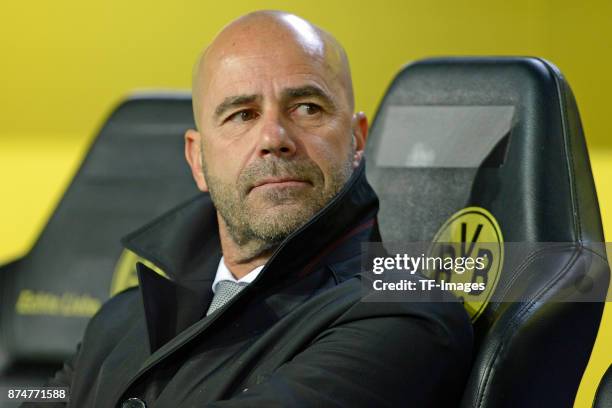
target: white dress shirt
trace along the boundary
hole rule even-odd
[[[222,281],[231,281],[237,283],[243,283],[249,284],[254,281],[264,267],[265,265],[260,266],[254,269],[241,278],[237,280],[227,267],[224,261],[224,257],[222,257],[219,263],[215,278],[212,285],[212,290],[214,294],[216,292],[217,284]]]

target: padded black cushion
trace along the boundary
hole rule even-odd
[[[393,81],[373,122],[367,148],[368,178],[382,200],[379,220],[383,241],[432,241],[437,231],[452,214],[465,207],[476,206],[488,210],[498,222],[505,242],[533,243],[533,251],[526,253],[520,267],[503,266],[501,278],[513,299],[497,292],[497,302],[490,303],[475,323],[478,350],[463,402],[465,407],[571,406],[598,329],[609,279],[600,215],[584,137],[576,104],[568,84],[552,64],[538,58],[438,58],[421,61],[405,67]],[[582,278],[588,280],[587,292],[566,289]],[[564,243],[553,249],[538,243]],[[523,302],[498,302],[519,299]]]
[[[612,408],[612,363],[606,371],[603,376],[596,392],[595,402],[594,400],[593,408]]]
[[[2,281],[0,304],[0,345],[8,360],[61,361],[73,353],[90,316],[109,296],[113,273],[122,250],[119,238],[170,208],[198,193],[184,159],[183,136],[186,129],[194,126],[192,117],[191,98],[187,93],[149,94],[132,97],[119,105],[104,125],[56,210],[30,252],[22,260],[5,266],[0,272]]]

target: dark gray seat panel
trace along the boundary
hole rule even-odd
[[[190,93],[168,93],[164,94],[140,94],[123,101],[112,113],[93,142],[83,162],[56,209],[31,251],[18,262],[6,265],[1,271],[2,286],[0,336],[0,345],[8,359],[15,361],[35,361],[58,362],[72,354],[90,316],[100,304],[109,297],[111,281],[119,257],[122,252],[121,237],[197,193],[195,186],[184,158],[183,136],[186,129],[194,127]]]

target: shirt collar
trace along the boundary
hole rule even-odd
[[[265,265],[262,265],[252,270],[240,279],[236,279],[232,273],[227,267],[224,261],[224,257],[221,257],[218,266],[215,278],[212,284],[212,289],[213,293],[216,293],[217,286],[219,282],[224,281],[231,281],[237,283],[244,283],[249,284],[255,280],[255,279],[263,269]]]

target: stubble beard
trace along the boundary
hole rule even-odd
[[[212,200],[230,237],[240,249],[242,262],[270,252],[292,233],[302,226],[329,202],[343,187],[353,171],[352,160],[354,149],[347,160],[332,167],[328,181],[318,166],[310,160],[289,160],[278,158],[262,160],[247,167],[240,175],[237,184],[231,184],[221,181],[210,173],[204,163],[203,168]],[[254,192],[249,190],[253,184],[266,177],[288,177],[305,181],[311,184],[306,187],[300,188],[275,188]]]

